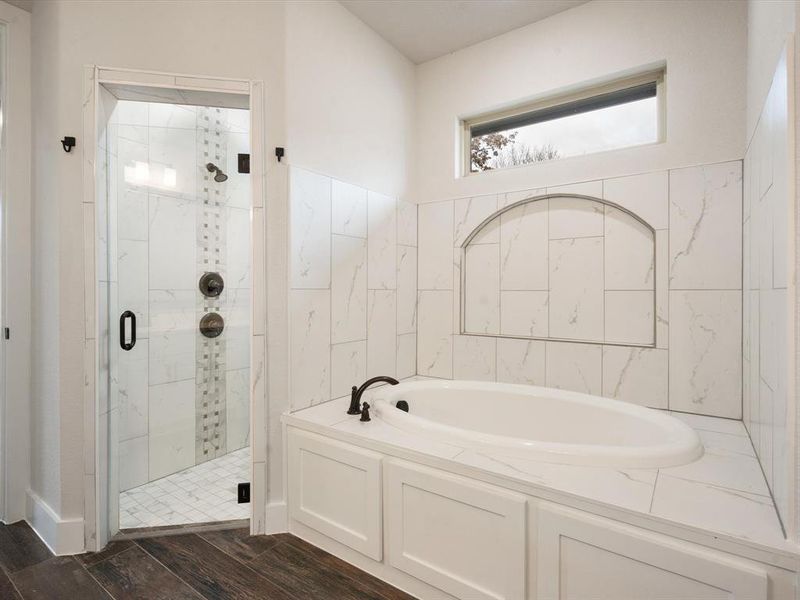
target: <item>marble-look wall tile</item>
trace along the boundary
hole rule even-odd
[[[128,240],[147,241],[149,220],[148,205],[148,196],[146,192],[133,189],[123,189],[118,195],[116,211],[117,211],[117,240]]]
[[[570,238],[603,236],[604,205],[600,203],[577,198],[549,198],[549,239],[554,240]]]
[[[602,395],[602,349],[601,345],[555,342],[546,342],[546,386],[597,395]]]
[[[656,281],[655,285],[656,303],[656,345],[660,348],[668,348],[669,329],[669,230],[656,230]]]
[[[225,379],[226,393],[225,399],[226,411],[226,451],[230,452],[244,447],[250,444],[250,403],[249,398],[250,382],[249,369],[227,370]]]
[[[416,333],[397,335],[397,360],[396,377],[399,379],[410,377],[416,374]]]
[[[503,194],[498,194],[498,209],[508,206],[517,202],[538,196],[546,195],[547,191],[546,188],[533,188],[533,189],[514,191]]]
[[[654,316],[654,293],[650,291],[605,291],[605,329],[604,338],[606,342],[645,345],[651,345],[655,343]]]
[[[331,345],[331,399],[349,395],[352,386],[358,386],[366,380],[367,352],[367,344],[366,340]]]
[[[500,291],[500,331],[502,335],[526,337],[548,337],[548,291]]]
[[[397,207],[397,242],[399,245],[412,246],[417,247],[417,205],[413,203],[404,201],[399,201]]]
[[[195,378],[196,330],[195,315],[196,305],[195,292],[186,290],[150,290],[150,326],[147,335],[149,339],[149,381],[151,385]]]
[[[731,418],[741,418],[741,330],[736,324],[741,323],[741,292],[733,290],[717,291],[670,291],[670,340],[669,371],[670,409]]]
[[[151,194],[149,198],[149,289],[196,289],[197,238],[196,223],[196,203],[190,200]]]
[[[129,351],[121,351],[117,353],[117,361],[116,378],[117,392],[115,396],[118,406],[119,416],[118,439],[122,441],[148,435],[148,355],[148,339],[139,339],[134,347]]]
[[[148,131],[149,135],[149,173],[148,180],[152,188],[159,189],[161,194],[190,199],[194,199],[197,192],[197,171],[196,134],[194,129],[164,128],[157,128],[149,127]]]
[[[120,441],[118,447],[118,466],[116,470],[119,478],[119,491],[125,491],[139,486],[148,482],[149,459],[148,454],[149,448],[148,435]]]
[[[496,381],[496,338],[466,335],[456,335],[453,339],[453,375],[454,379]]]
[[[367,300],[367,242],[362,238],[332,235],[332,264],[331,303],[331,343],[338,343],[365,339],[367,318],[366,314]]]
[[[594,197],[599,198],[603,197],[603,180],[594,180],[585,182],[573,183],[547,188],[547,194],[574,194]]]
[[[466,248],[465,257],[466,264],[465,281],[464,328],[465,332],[474,333],[495,334],[499,333],[500,325],[499,315],[500,311],[499,284],[500,279],[499,250],[499,244],[487,244],[470,245]]]
[[[397,327],[396,322],[396,292],[392,290],[369,290],[368,298],[367,355],[367,377],[382,375],[394,376],[396,372]]]
[[[461,246],[468,236],[487,218],[497,211],[497,194],[459,199],[454,202],[454,246]],[[493,223],[479,233],[479,238],[474,239],[472,243],[498,243],[497,223]]]
[[[149,275],[148,268],[148,243],[144,241],[119,240],[117,246],[118,299],[120,311],[129,310],[133,311],[136,316],[138,328],[137,335],[143,337],[147,337],[146,326],[148,319],[148,279]]]
[[[545,364],[545,350],[546,342],[538,340],[531,340],[499,338],[497,342],[497,371],[496,378],[498,382],[514,383],[541,386],[546,385]]]
[[[251,272],[250,213],[249,209],[229,208],[225,211],[226,225],[225,249],[226,253],[225,262],[225,280],[226,287],[239,288],[251,288]]]
[[[419,204],[418,209],[418,250],[421,256],[426,257],[419,264],[418,284],[420,290],[453,290],[453,201]]]
[[[296,167],[291,167],[289,171],[289,187],[291,218],[291,287],[297,289],[320,289],[329,288],[331,279],[330,260],[331,208],[331,179]]]
[[[125,101],[118,101],[114,113],[115,121],[119,124],[144,126],[148,126],[148,103],[143,102]]]
[[[149,475],[151,481],[195,465],[195,379],[192,379],[151,386],[149,393]]]
[[[631,211],[643,219],[654,229],[667,229],[669,225],[669,205],[668,201],[669,183],[667,170],[649,173],[603,180],[603,198]]]
[[[331,329],[330,306],[330,290],[291,290],[290,315],[291,406],[293,410],[307,407],[330,399],[330,336]]]
[[[550,240],[550,278],[549,335],[556,338],[601,341],[603,336],[603,237],[588,237]],[[600,225],[602,228],[602,212]]]
[[[741,161],[674,170],[670,172],[670,289],[741,289],[741,228],[742,218],[741,180]]]
[[[518,206],[502,214],[500,218],[500,249],[501,271],[500,287],[504,290],[548,290],[548,199]]]
[[[758,316],[759,324],[758,353],[759,374],[764,383],[772,390],[776,390],[778,383],[778,365],[780,360],[786,360],[785,349],[778,347],[777,342],[778,333],[777,329],[778,319],[781,312],[786,310],[784,290],[759,290]]]
[[[336,180],[332,180],[331,196],[332,202],[332,212],[331,233],[359,237],[367,237],[367,191],[359,187]]]
[[[417,365],[417,374],[452,379],[452,323],[453,295],[452,291],[419,290],[418,314],[419,318],[418,324]]]
[[[644,406],[664,409],[668,408],[668,351],[659,349],[637,348],[618,346],[603,346],[603,396],[622,400]]]
[[[369,191],[368,196],[368,270],[367,283],[369,289],[377,289],[392,290],[396,289],[396,257],[397,235],[397,220],[396,211],[397,201],[393,198]]]
[[[148,123],[150,127],[163,127],[187,129],[194,131],[197,126],[197,110],[196,106],[161,103],[145,103],[148,113]]]
[[[251,290],[247,288],[225,290],[226,299],[225,304],[226,315],[225,328],[226,342],[225,347],[226,357],[225,364],[227,370],[236,370],[248,368],[250,363],[249,357],[251,330]]]
[[[604,272],[605,290],[653,290],[655,283],[655,233],[622,211],[609,206],[605,208],[604,233],[605,240],[604,251]]]
[[[397,326],[398,334],[406,334],[416,332],[417,308],[417,251],[415,247],[398,245],[397,250]]]

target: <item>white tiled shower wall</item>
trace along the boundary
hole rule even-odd
[[[205,309],[198,287],[198,273],[203,270],[204,227],[213,229],[220,223],[203,217],[211,212],[203,204],[204,197],[222,204],[221,232],[225,287],[218,306],[227,324],[223,335],[225,351],[218,363],[225,372],[225,451],[235,450],[248,444],[249,328],[250,267],[249,263],[250,197],[248,176],[237,174],[237,153],[249,151],[249,118],[246,111],[165,104],[118,101],[107,130],[109,219],[109,256],[116,258],[108,265],[111,344],[111,380],[112,434],[118,433],[120,490],[126,490],[204,461],[205,457],[197,450],[203,435],[197,418],[203,377],[203,341],[198,331],[198,318]],[[119,350],[116,319],[126,308],[134,311],[137,318],[137,344],[130,352]],[[224,184],[211,181],[204,163],[217,162],[216,155],[226,160],[219,165],[230,178]]]
[[[387,375],[402,378],[414,375],[416,366],[417,212],[415,205],[299,168],[290,167],[291,248],[290,293],[290,313],[291,409],[296,410],[350,394],[350,387],[376,375]]]
[[[790,303],[787,289],[790,276],[789,246],[790,212],[789,149],[791,132],[788,111],[787,67],[785,55],[779,64],[744,160],[743,263],[743,417],[780,513],[785,523],[788,516],[789,491],[787,487],[788,478],[787,401],[790,388],[788,352]]]
[[[570,185],[422,204],[418,206],[419,232],[418,374],[443,378],[482,379],[550,386],[618,398],[643,405],[709,415],[741,418],[741,220],[742,208],[741,161],[729,162]],[[656,345],[652,348],[460,334],[460,244],[476,226],[500,208],[525,197],[547,193],[572,193],[606,199],[635,212],[656,230]],[[578,231],[565,238],[550,218],[550,230],[526,237],[531,258],[541,251],[541,237],[571,241],[595,239]],[[614,322],[614,315],[634,314],[636,305],[627,306],[625,294],[620,294],[613,304],[605,303],[605,323]],[[596,264],[595,269],[606,268],[597,255],[609,250],[601,244],[588,247],[575,263]],[[586,218],[586,210],[562,210],[558,220],[573,226]],[[482,309],[500,322],[500,295]],[[604,285],[607,273],[578,282],[576,286]],[[497,243],[503,246],[516,230],[500,226]],[[628,248],[631,269],[640,256],[634,245]],[[597,311],[597,303],[586,303],[576,309]],[[602,233],[603,207],[595,214]],[[596,297],[603,298],[608,291],[598,286]],[[500,278],[508,266],[501,263]]]

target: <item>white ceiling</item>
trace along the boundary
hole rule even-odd
[[[412,61],[418,64],[455,51],[545,18],[586,2],[588,0],[340,0],[342,4]]]

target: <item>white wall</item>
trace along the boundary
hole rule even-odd
[[[227,11],[209,2],[190,6],[180,3],[157,3],[143,9],[141,3],[36,2],[33,13],[36,133],[33,146],[36,160],[34,195],[36,225],[35,248],[34,354],[37,360],[33,390],[33,442],[32,489],[61,519],[83,516],[82,450],[83,446],[81,339],[84,327],[83,290],[75,282],[83,280],[80,139],[77,151],[65,155],[57,141],[65,135],[80,135],[82,115],[82,66],[88,64],[228,77],[260,79],[266,82],[266,136],[268,147],[283,145],[283,5],[268,3],[226,3]],[[284,199],[280,196],[282,167],[267,161],[267,210],[278,224]],[[280,387],[287,379],[279,371],[269,378],[273,397],[286,398]],[[286,247],[280,229],[268,238],[269,249]],[[282,282],[280,262],[270,276]],[[274,311],[280,311],[281,303],[274,303]],[[275,252],[279,262],[283,253]],[[285,323],[278,313],[277,322]]]
[[[416,156],[413,191],[416,200],[422,202],[546,186],[738,159],[743,155],[745,32],[746,7],[743,3],[710,1],[697,2],[675,1],[649,2],[595,1],[419,66],[417,76]],[[463,177],[455,177],[457,119],[552,93],[666,60],[666,143]]]
[[[747,0],[747,22],[746,87],[747,113],[745,139],[748,144],[753,134],[772,83],[774,73],[788,36],[796,31],[797,5],[796,0]]]
[[[282,449],[279,420],[288,400],[288,224],[286,166],[289,161],[392,195],[401,196],[408,178],[410,125],[413,106],[413,71],[411,65],[363,24],[335,2],[323,2],[310,7],[261,2],[150,3],[145,7],[134,0],[108,3],[41,0],[33,6],[37,127],[34,140],[35,172],[35,293],[34,305],[36,373],[33,388],[33,491],[62,518],[82,516],[82,379],[81,348],[84,324],[82,288],[74,282],[83,280],[80,151],[65,155],[57,141],[63,136],[81,133],[82,68],[85,64],[225,77],[259,79],[265,82],[267,170],[267,264],[269,428],[268,504],[283,500]],[[278,165],[271,152],[275,146],[286,146],[287,158]],[[294,103],[290,117],[284,112],[286,102]]]
[[[30,14],[0,1],[0,20],[6,24],[8,55],[3,59],[6,70],[7,92],[4,120],[6,149],[2,168],[3,186],[3,220],[5,285],[9,286],[4,291],[5,325],[9,326],[12,334],[3,351],[5,363],[4,379],[5,409],[2,426],[2,472],[4,483],[2,507],[4,520],[11,522],[24,518],[26,489],[29,483],[29,414],[31,342],[30,337],[31,313],[31,81]]]
[[[288,2],[286,9],[286,84],[287,158],[291,164],[322,173],[358,186],[395,197],[404,197],[410,176],[414,102],[414,65],[337,2]]]

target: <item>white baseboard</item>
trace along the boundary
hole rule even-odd
[[[53,553],[57,555],[70,555],[84,552],[84,522],[83,518],[62,519],[44,500],[31,490],[27,490],[26,497],[26,520],[37,534]]]
[[[271,503],[266,506],[265,525],[265,534],[271,534],[284,533],[288,532],[288,519],[287,506],[284,501],[279,503]]]

